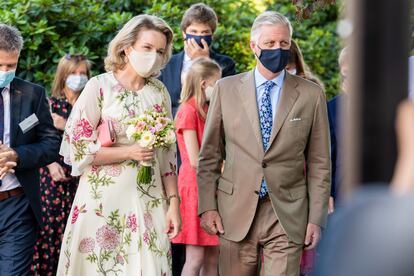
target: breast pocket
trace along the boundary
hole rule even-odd
[[[292,117],[287,119],[284,126],[286,134],[289,138],[288,140],[293,143],[294,143],[294,145],[300,148],[305,148],[309,133],[309,122],[306,118],[302,118]]]

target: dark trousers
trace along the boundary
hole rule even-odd
[[[0,275],[10,276],[19,275],[29,275],[36,238],[37,222],[33,213],[27,197],[24,194],[8,198],[0,202]]]

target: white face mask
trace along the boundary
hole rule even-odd
[[[138,75],[145,78],[158,74],[159,74],[162,63],[162,57],[158,53],[152,52],[140,52],[132,49],[128,57],[131,65]]]
[[[78,92],[82,90],[85,86],[88,80],[88,77],[85,75],[79,75],[71,74],[67,77],[66,82],[67,87],[73,91]]]
[[[297,71],[295,67],[294,69],[287,70],[290,74],[295,75],[296,75]]]
[[[207,86],[205,90],[206,100],[209,101],[210,101],[211,97],[213,93],[214,89],[212,86],[208,86],[208,88]]]

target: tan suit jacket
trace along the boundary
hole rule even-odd
[[[236,242],[241,241],[247,234],[254,218],[258,202],[258,194],[263,176],[265,178],[273,208],[290,240],[303,244],[307,223],[313,223],[323,227],[326,223],[328,199],[330,194],[330,168],[329,131],[325,95],[321,88],[313,83],[296,76],[286,73],[267,152],[263,150],[256,96],[254,73],[251,71],[220,80],[215,87],[209,108],[199,160],[198,172],[199,214],[212,210],[218,210],[223,222],[225,233],[222,237]],[[224,170],[221,174],[222,159],[226,159]]]

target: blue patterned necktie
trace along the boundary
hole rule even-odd
[[[268,147],[272,129],[273,121],[273,117],[271,100],[271,96],[270,96],[272,88],[276,85],[273,81],[266,81],[264,85],[264,90],[261,101],[259,107],[259,111],[260,125],[262,137],[263,147],[266,152]],[[259,193],[259,197],[262,198],[266,195],[268,191],[267,189],[266,182],[263,177]]]

